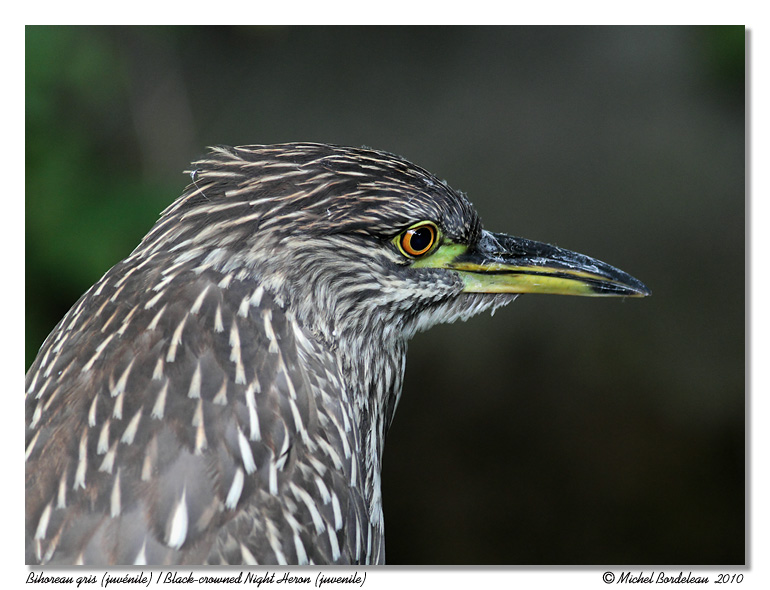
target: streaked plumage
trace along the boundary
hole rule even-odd
[[[464,274],[447,267],[421,267],[399,250],[393,238],[425,219],[439,227],[443,245],[500,256],[509,250],[505,236],[483,232],[478,216],[467,200],[431,174],[395,156],[376,151],[315,144],[215,148],[191,170],[192,182],[127,259],[114,266],[77,302],[44,343],[26,378],[26,563],[179,564],[384,563],[385,552],[380,482],[382,447],[401,392],[407,340],[418,330],[511,302],[517,292],[479,292]],[[641,283],[624,274],[612,275],[614,281],[590,287],[611,294],[647,294]],[[477,269],[465,254],[451,261]],[[572,271],[546,271],[559,282]]]

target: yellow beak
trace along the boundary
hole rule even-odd
[[[429,267],[450,269],[458,272],[464,283],[466,292],[495,293],[539,293],[588,296],[613,296],[642,297],[650,295],[651,291],[640,281],[626,273],[605,263],[581,254],[547,244],[501,234],[484,231],[478,244],[472,248],[456,244],[447,243],[438,248],[433,254],[415,263],[414,267]]]

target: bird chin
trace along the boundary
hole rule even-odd
[[[462,296],[465,302],[467,313],[460,318],[464,321],[482,312],[489,311],[493,316],[496,310],[514,301],[520,295],[515,293],[467,293]]]
[[[452,323],[460,320],[465,321],[474,316],[486,311],[494,312],[499,308],[506,305],[516,299],[519,294],[503,293],[488,294],[484,293],[461,293],[457,297],[439,304],[422,312],[417,318],[411,330],[407,330],[406,337],[410,338],[414,333],[426,330],[433,326],[443,323]]]

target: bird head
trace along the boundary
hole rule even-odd
[[[184,195],[169,207],[137,250],[144,255],[167,253],[170,265],[192,261],[202,270],[212,268],[240,279],[255,279],[293,312],[308,328],[332,344],[341,338],[373,340],[380,343],[400,341],[437,323],[455,321],[503,305],[523,292],[594,296],[644,296],[650,293],[641,282],[608,264],[555,246],[483,230],[478,213],[464,196],[425,170],[401,158],[381,151],[305,143],[231,148],[217,147],[193,166],[192,181]]]

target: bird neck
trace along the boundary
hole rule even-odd
[[[322,351],[331,357],[326,365],[327,371],[339,371],[340,375],[329,375],[328,386],[323,393],[325,397],[334,399],[343,415],[350,417],[351,430],[348,442],[354,450],[353,457],[358,457],[356,483],[365,499],[372,525],[382,529],[382,500],[380,478],[384,443],[387,431],[392,421],[401,393],[406,355],[406,342],[402,340],[385,341],[381,332],[362,337],[356,336],[356,332],[335,334],[334,339],[327,339],[322,331],[309,327],[302,320],[296,319],[307,340],[299,343],[309,347],[314,359],[319,357],[318,352]],[[333,384],[338,378],[343,387]]]
[[[360,444],[362,451],[365,494],[373,524],[382,526],[381,468],[385,439],[395,413],[401,394],[406,356],[406,342],[383,343],[371,338],[348,348],[354,354],[346,354],[343,363],[348,389],[352,394]]]
[[[406,356],[406,342],[379,342],[375,339],[369,338],[358,346],[349,347],[347,352],[343,353],[342,365],[345,369],[347,384],[354,396],[360,434],[377,442],[377,459],[381,458],[383,442],[394,416],[401,393]]]

